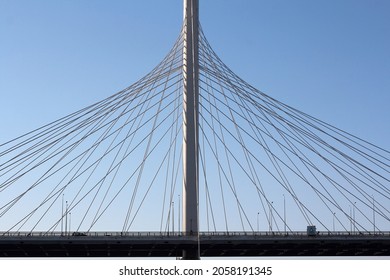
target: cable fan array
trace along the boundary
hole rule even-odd
[[[390,229],[389,152],[274,99],[251,86],[234,74],[217,56],[200,29],[199,50],[199,221],[201,231],[305,231],[307,225],[316,225],[321,231],[378,232]],[[162,62],[147,75],[131,86],[99,102],[0,145],[0,232],[23,231],[63,232],[116,231],[181,231],[182,145],[183,33],[184,27],[174,46]]]

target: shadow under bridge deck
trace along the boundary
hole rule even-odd
[[[64,234],[58,233],[9,233],[0,234],[0,257],[7,257],[180,257],[183,250],[199,248],[201,257],[248,257],[271,256],[390,256],[390,232],[368,233],[328,232],[320,232],[310,237],[306,232],[288,232],[287,234],[279,232],[202,232],[197,236],[189,236],[176,232],[172,233],[148,232],[97,232]]]

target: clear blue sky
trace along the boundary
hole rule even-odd
[[[390,134],[390,0],[327,0],[322,1],[300,0],[296,1],[222,0],[200,1],[200,18],[205,32],[214,49],[231,69],[257,88],[278,99],[388,149]],[[1,96],[0,125],[0,142],[65,115],[110,95],[135,82],[155,66],[169,50],[179,33],[182,17],[182,0],[118,1],[98,1],[0,0],[0,92]]]
[[[296,0],[234,0],[200,0],[200,18],[204,32],[215,51],[232,70],[256,88],[279,100],[384,148],[390,151],[390,0]],[[69,0],[65,1],[35,0],[0,0],[0,143],[80,109],[117,92],[135,82],[157,65],[170,49],[179,34],[183,17],[182,0],[118,1]]]

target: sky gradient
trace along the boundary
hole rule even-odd
[[[279,100],[389,150],[390,116],[388,109],[390,102],[390,1],[351,0],[335,1],[230,1],[200,1],[200,18],[203,29],[214,50],[233,71],[258,89]],[[0,127],[0,143],[12,138],[104,98],[130,85],[146,74],[166,55],[179,33],[182,20],[182,0],[159,1],[18,1],[0,0],[0,92],[1,96]]]
[[[200,1],[200,19],[203,31],[217,54],[235,73],[250,84],[274,98],[390,151],[390,116],[389,112],[390,96],[390,2],[361,0],[301,1]],[[0,143],[53,121],[105,98],[131,85],[152,70],[169,52],[180,32],[183,14],[182,0],[160,1],[29,1],[0,1],[0,92],[1,96],[0,125]],[[280,210],[282,192],[274,200]],[[249,213],[258,213],[257,204],[247,203],[254,207]],[[329,214],[326,219],[331,223],[333,218]],[[256,216],[251,216],[252,223],[256,220]],[[351,205],[345,205],[347,213]],[[146,170],[154,172],[155,167]]]

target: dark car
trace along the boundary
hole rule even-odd
[[[87,236],[87,234],[86,233],[78,232],[74,232],[73,231],[72,236]]]

